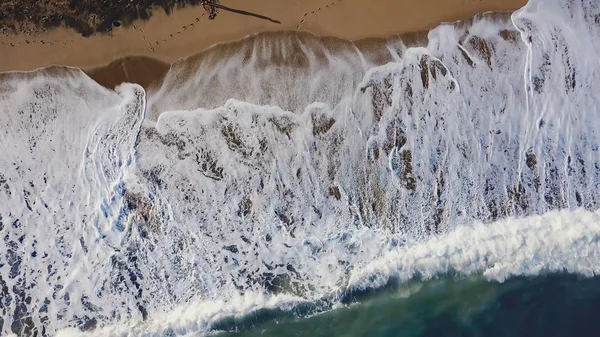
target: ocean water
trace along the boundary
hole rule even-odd
[[[300,307],[290,313],[270,310],[257,311],[242,318],[224,320],[218,327],[229,331],[214,334],[219,337],[248,336],[462,336],[598,336],[596,309],[600,303],[600,286],[598,278],[582,278],[565,274],[534,277],[515,277],[503,283],[491,282],[475,277],[442,279],[424,283],[416,282],[391,286],[369,295],[354,299],[360,302],[317,314],[308,314],[306,308]]]
[[[147,92],[137,84],[125,83],[112,90],[101,87],[78,69],[54,67],[29,73],[0,74],[0,334],[30,336],[194,336],[212,335],[329,336],[440,336],[595,335],[593,312],[600,300],[600,135],[599,94],[600,82],[600,4],[594,0],[533,0],[512,15],[487,13],[467,22],[440,25],[429,32],[426,45],[399,36],[357,43],[291,32],[260,34],[175,63],[160,88]]]

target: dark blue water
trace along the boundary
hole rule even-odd
[[[396,336],[489,336],[600,336],[600,277],[586,278],[564,274],[554,274],[535,277],[517,277],[502,283],[488,281],[480,277],[435,280],[424,283],[414,282],[410,284],[390,286],[384,290],[369,294],[362,293],[352,299],[360,301],[306,318],[307,308],[298,308],[294,311],[266,310],[247,317],[224,320],[219,328],[227,331],[219,333],[218,337],[235,336]]]

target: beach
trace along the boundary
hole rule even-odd
[[[52,65],[63,65],[87,69],[101,67],[121,58],[133,56],[145,56],[167,64],[198,53],[215,44],[235,41],[257,32],[289,30],[305,31],[320,36],[331,36],[349,40],[373,38],[426,30],[444,22],[468,19],[477,14],[488,11],[500,12],[514,10],[523,6],[527,2],[523,0],[498,1],[494,0],[416,0],[398,1],[376,0],[370,1],[348,0],[321,0],[291,1],[257,0],[253,1],[231,0],[222,2],[229,7],[256,13],[279,20],[281,24],[225,11],[221,11],[214,20],[209,20],[204,9],[200,6],[175,9],[169,16],[161,9],[154,10],[151,18],[145,21],[140,20],[127,27],[115,27],[110,33],[97,33],[89,37],[84,37],[73,29],[61,27],[42,33],[0,35],[0,71],[29,70]],[[164,68],[152,63],[151,68]]]
[[[0,2],[0,289],[0,336],[309,336],[539,336],[548,334],[594,336],[594,309],[600,301],[600,169],[599,97],[600,7],[597,0],[468,1],[464,0],[297,0],[159,0],[17,0]]]

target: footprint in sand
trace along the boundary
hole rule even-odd
[[[154,43],[150,42],[148,38],[145,33],[144,29],[134,24],[131,26],[142,35],[142,39],[147,43],[151,51],[154,52],[156,51],[154,45],[158,46],[160,41],[165,43],[179,35],[184,31],[191,27],[195,27],[194,22],[199,23],[201,17],[205,16],[205,13],[201,13],[203,14],[195,18],[194,21],[186,25],[182,26],[181,30],[174,33],[169,34],[169,37],[164,39],[155,41]],[[53,46],[57,44],[61,44],[64,46],[75,43],[77,41],[73,40],[64,41],[56,40],[47,41],[45,40],[30,40],[28,39],[24,41],[10,42],[2,42],[1,45],[10,45],[10,47],[15,47],[27,44],[27,45],[34,44],[40,44],[44,45],[47,44]]]
[[[169,41],[170,40],[175,38],[189,28],[195,27],[195,25],[194,21],[197,23],[200,22],[200,18],[205,16],[205,13],[203,13],[198,17],[196,17],[193,22],[191,22],[186,25],[182,26],[181,30],[174,33],[170,33],[168,38],[163,38],[165,39],[155,41],[155,44],[158,45],[158,41],[162,41],[164,43]]]
[[[45,45],[47,44],[51,46],[62,44],[64,46],[66,46],[75,43],[76,41],[75,39],[69,40],[37,40],[25,39],[25,40],[13,42],[1,42],[0,44],[12,47],[15,47],[29,45],[29,46],[36,45]]]
[[[145,34],[145,31],[141,28],[134,24],[132,26],[135,30],[140,32],[142,35],[142,39],[147,43],[150,48],[151,51],[154,52],[155,52],[155,50],[151,42],[150,42]]]
[[[322,11],[328,10],[335,6],[336,6],[337,3],[340,3],[344,0],[337,0],[328,4],[323,7],[319,7],[318,9],[314,10],[309,13],[304,13],[304,17],[297,26],[296,29],[300,29],[301,25],[305,23],[310,17],[315,15]]]

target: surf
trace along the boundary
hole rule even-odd
[[[172,65],[159,87],[145,89],[136,84],[123,84],[112,90],[100,86],[77,68],[50,68],[28,73],[0,74],[0,215],[0,250],[7,261],[0,264],[0,283],[3,292],[1,332],[53,334],[140,335],[210,333],[230,317],[244,316],[263,309],[291,311],[306,305],[312,314],[348,304],[355,295],[400,283],[457,275],[480,275],[493,282],[546,273],[565,272],[592,278],[598,271],[599,136],[597,130],[597,55],[600,30],[593,15],[600,10],[594,2],[556,1],[533,1],[510,16],[487,13],[468,22],[443,24],[428,32],[425,44],[398,37],[358,43],[294,32],[259,34],[237,42],[218,46]]]

